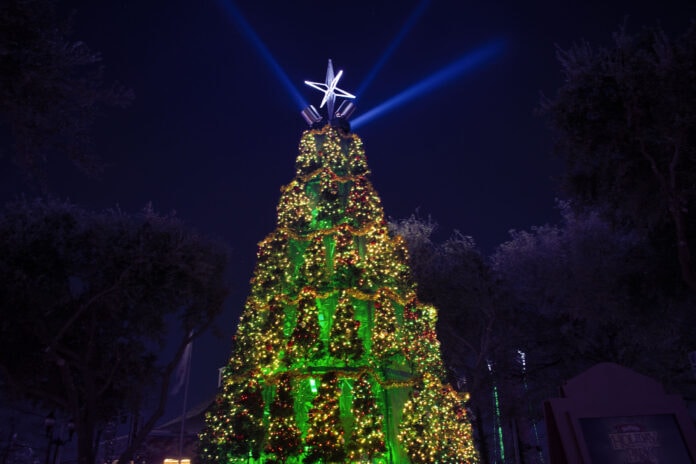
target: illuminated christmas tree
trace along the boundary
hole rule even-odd
[[[295,178],[281,190],[277,228],[260,243],[250,293],[235,336],[235,351],[225,369],[221,394],[207,416],[207,425],[201,435],[199,458],[203,464],[372,462],[377,463],[477,463],[471,430],[461,399],[443,380],[444,374],[435,329],[436,309],[418,302],[403,239],[389,234],[379,198],[367,177],[369,173],[361,139],[347,131],[344,124],[329,124],[305,131],[300,142]],[[325,92],[339,92],[330,66],[326,84],[319,84]]]

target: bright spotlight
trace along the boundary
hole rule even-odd
[[[436,88],[466,72],[470,71],[501,53],[506,43],[501,39],[489,43],[463,56],[441,70],[405,90],[356,118],[352,123],[352,127],[356,128],[381,115],[385,114],[399,106]]]
[[[270,52],[266,46],[246,20],[241,12],[231,0],[218,0],[218,3],[232,21],[238,25],[246,37],[260,53],[266,63],[289,93],[300,110],[302,110],[308,106],[305,100]]]

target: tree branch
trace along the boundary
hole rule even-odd
[[[100,299],[109,294],[117,290],[124,277],[130,269],[130,267],[123,271],[114,284],[110,287],[98,293],[91,298],[84,304],[79,307],[72,316],[68,318],[68,319],[58,331],[52,342],[48,345],[47,350],[53,349],[59,341],[65,334],[79,317],[92,305]]]
[[[160,385],[157,405],[151,414],[132,439],[130,444],[121,454],[119,458],[119,462],[129,462],[135,452],[142,444],[154,427],[157,421],[164,414],[167,401],[172,374],[180,362],[188,344],[200,336],[212,323],[214,319],[210,318],[201,325],[196,332],[192,332],[186,335],[180,344],[174,357],[163,368],[161,377],[163,382]]]
[[[645,147],[644,142],[641,138],[639,141],[641,154],[650,164],[652,170],[665,194],[669,211],[674,223],[677,249],[677,253],[682,279],[692,291],[696,292],[696,277],[693,271],[691,261],[691,256],[684,216],[677,188],[677,180],[676,176],[678,163],[680,159],[680,152],[678,144],[675,146],[673,155],[669,165],[669,182],[659,170],[656,162]]]

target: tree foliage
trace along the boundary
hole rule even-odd
[[[432,237],[438,225],[430,219],[426,220],[413,215],[407,219],[391,222],[390,227],[395,233],[403,237],[409,250],[410,266],[418,286],[417,291],[420,300],[438,307],[437,336],[442,344],[442,357],[456,383],[471,394],[470,406],[473,410],[474,424],[477,429],[479,443],[477,447],[485,462],[487,449],[493,446],[492,439],[484,424],[492,422],[494,414],[492,392],[494,378],[488,364],[493,363],[500,367],[501,373],[510,367],[511,376],[515,368],[508,365],[513,358],[509,353],[515,349],[515,323],[512,319],[510,300],[498,285],[485,258],[476,246],[472,238],[456,232],[442,242],[438,242]]]
[[[567,50],[559,50],[558,55],[566,81],[554,97],[542,100],[542,111],[548,116],[557,136],[558,151],[567,165],[562,184],[565,192],[578,207],[592,207],[611,219],[612,223],[646,230],[658,239],[670,234],[673,239],[663,244],[664,253],[675,257],[683,280],[692,290],[696,291],[696,274],[691,254],[696,243],[694,205],[696,194],[693,186],[696,181],[696,86],[696,26],[692,26],[685,34],[672,41],[660,28],[647,29],[632,35],[623,28],[614,35],[613,45],[595,50],[583,42]]]
[[[0,217],[0,371],[4,386],[16,395],[35,401],[44,408],[58,410],[75,420],[80,464],[94,463],[98,431],[113,417],[128,411],[141,411],[147,395],[154,395],[153,410],[121,458],[126,463],[163,413],[171,378],[188,343],[200,335],[219,313],[227,290],[222,276],[226,265],[226,250],[222,245],[205,239],[186,229],[173,217],[158,215],[149,208],[134,217],[115,210],[93,214],[67,202],[53,200],[19,201],[7,204]],[[165,343],[175,345],[169,357],[163,350]]]
[[[101,57],[83,42],[70,40],[70,22],[60,18],[53,0],[4,0],[0,5],[0,125],[9,129],[14,145],[15,161],[23,171],[41,186],[46,187],[46,165],[48,158],[58,154],[67,156],[74,165],[87,174],[96,175],[104,167],[91,148],[91,129],[102,108],[109,106],[124,106],[132,100],[132,92],[116,84],[106,85],[102,76]]]
[[[391,225],[407,242],[420,298],[439,308],[438,335],[442,342],[443,358],[454,373],[465,377],[482,456],[494,453],[498,443],[491,431],[496,423],[503,424],[503,442],[511,444],[510,438],[516,435],[519,448],[529,462],[539,462],[540,444],[533,431],[543,416],[541,405],[543,400],[557,395],[558,386],[598,362],[609,361],[625,365],[661,381],[667,389],[691,397],[696,393],[686,354],[696,348],[691,329],[696,321],[692,310],[694,299],[679,283],[679,274],[645,231],[629,227],[620,228],[595,211],[576,212],[565,202],[560,208],[562,219],[559,224],[535,227],[528,231],[512,231],[510,240],[500,245],[491,257],[485,258],[476,248],[472,239],[456,233],[440,243],[432,238],[437,224],[414,216]],[[513,421],[516,425],[515,434],[504,428]],[[494,391],[499,402],[497,412]]]
[[[491,259],[493,269],[498,274],[517,301],[519,311],[532,322],[519,348],[526,352],[527,368],[532,383],[557,385],[599,362],[614,362],[629,367],[659,380],[669,389],[690,396],[694,394],[692,376],[688,368],[687,353],[696,348],[690,328],[696,322],[690,309],[693,303],[692,295],[672,292],[676,275],[666,275],[659,251],[652,247],[647,237],[634,229],[618,229],[596,212],[575,213],[566,205],[561,205],[562,219],[560,225],[536,227],[529,231],[513,231],[510,240],[499,247]]]
[[[486,358],[492,354],[495,343],[492,330],[499,306],[495,300],[498,296],[492,276],[483,256],[477,248],[472,238],[457,232],[442,243],[435,242],[432,236],[438,225],[430,220],[423,220],[414,215],[407,219],[390,223],[392,230],[405,239],[409,252],[411,268],[418,285],[418,296],[424,302],[432,304],[439,309],[437,329],[444,348],[443,357],[445,364],[454,369],[469,368],[474,370],[484,365]]]

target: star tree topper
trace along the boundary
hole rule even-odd
[[[324,93],[320,108],[326,104],[327,106],[328,116],[330,120],[334,118],[334,105],[336,96],[337,97],[353,99],[357,97],[337,87],[337,84],[343,73],[342,69],[335,76],[331,59],[329,59],[327,69],[325,81],[324,83],[308,81],[305,81],[305,84]]]

